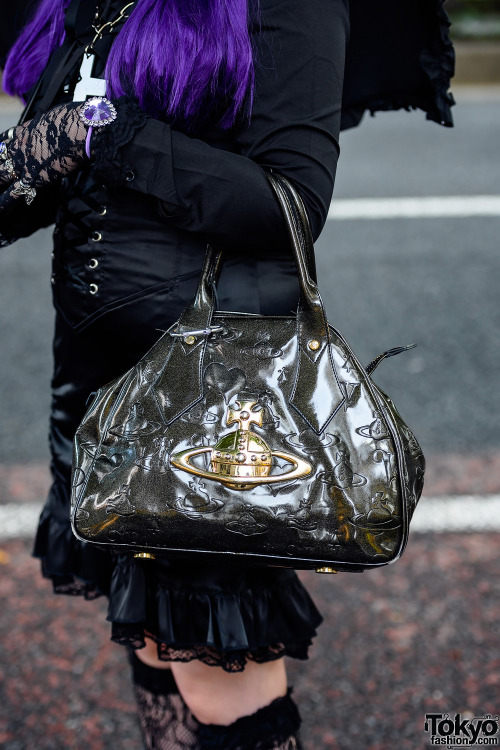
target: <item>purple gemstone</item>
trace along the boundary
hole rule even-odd
[[[86,119],[90,124],[100,122],[108,119],[112,117],[112,111],[110,107],[105,101],[100,101],[95,104],[91,104],[86,107],[84,115]]]
[[[86,108],[84,115],[87,120],[92,121],[94,120],[95,112],[96,108],[94,106],[90,106]]]

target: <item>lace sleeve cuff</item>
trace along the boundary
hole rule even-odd
[[[129,97],[122,97],[113,101],[118,117],[112,125],[93,132],[91,144],[92,172],[108,185],[119,186],[125,183],[134,165],[127,164],[123,151],[124,147],[132,141],[137,131],[144,127],[149,117],[140,107],[136,100]]]

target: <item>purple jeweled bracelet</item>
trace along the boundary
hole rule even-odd
[[[91,159],[90,148],[90,144],[92,133],[94,128],[100,128],[109,125],[116,119],[117,115],[116,109],[108,99],[103,97],[95,97],[90,99],[84,104],[80,113],[80,120],[88,127],[88,131],[85,144],[85,151],[88,158]]]

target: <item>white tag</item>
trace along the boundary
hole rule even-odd
[[[75,88],[73,99],[74,102],[85,102],[88,98],[97,97],[104,97],[106,94],[106,80],[92,77],[92,73],[95,60],[94,54],[89,56],[85,54],[83,60],[80,70],[80,79]]]

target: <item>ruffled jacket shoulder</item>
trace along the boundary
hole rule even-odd
[[[451,110],[454,100],[449,92],[450,80],[454,73],[455,56],[449,33],[450,22],[444,7],[444,0],[355,0],[350,0],[351,33],[347,54],[343,97],[342,128],[347,129],[359,124],[365,111],[395,110],[403,108],[407,110],[418,108],[426,112],[428,119],[446,126],[453,126]]]

